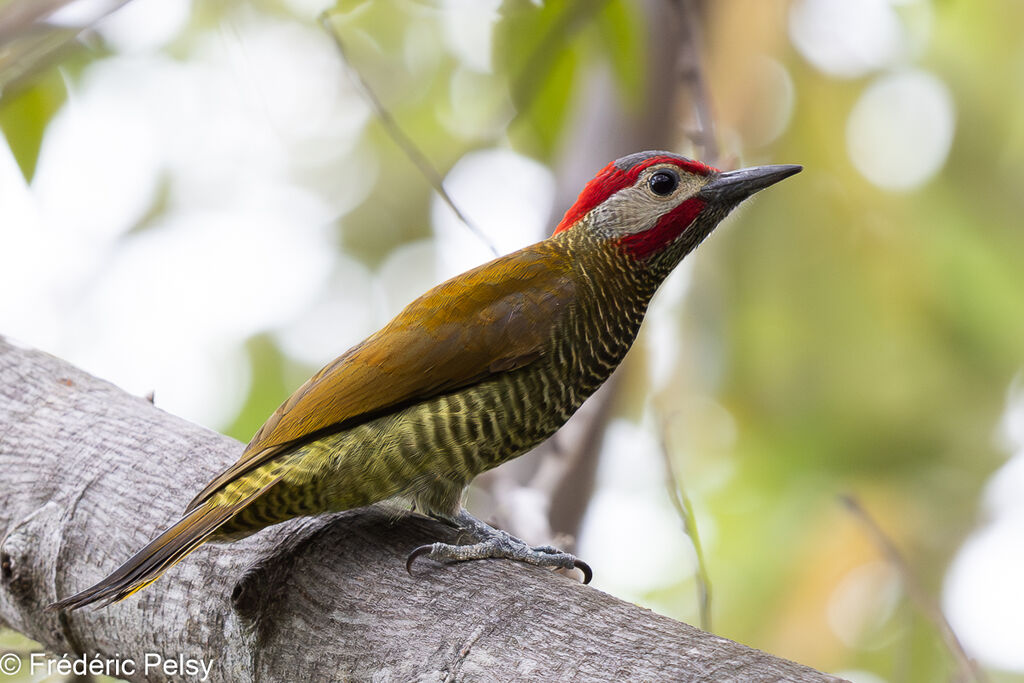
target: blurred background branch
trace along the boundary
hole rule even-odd
[[[719,165],[719,155],[709,91],[701,62],[702,58],[702,47],[698,0],[670,0],[676,9],[678,32],[678,50],[677,67],[681,78],[690,95],[694,110],[696,129],[690,136],[700,158],[713,167]]]
[[[424,178],[448,207],[476,238],[482,241],[496,258],[500,255],[493,242],[474,225],[459,209],[443,187],[443,180],[431,162],[424,154],[414,140],[410,139],[380,101],[373,89],[358,70],[353,69],[353,76],[359,85],[362,92],[381,124],[410,161],[415,165]],[[339,55],[343,62],[347,62],[343,40],[336,29],[331,24],[329,11],[319,15],[319,23],[335,42]]]
[[[81,33],[124,5],[129,0],[111,0],[105,3],[91,3],[85,12],[66,21],[53,22],[54,18],[70,6],[87,4],[77,0],[5,0],[0,6],[0,103],[16,95],[19,89],[32,81],[42,72],[65,60],[81,47],[79,40]]]
[[[957,670],[954,680],[981,683],[987,680],[977,664],[966,653],[959,639],[935,600],[921,584],[916,575],[895,544],[854,496],[845,495],[840,497],[840,501],[850,513],[861,525],[882,556],[893,566],[899,575],[903,588],[916,607],[933,625],[940,635],[952,659],[956,662]]]
[[[663,461],[665,469],[666,487],[673,505],[680,519],[684,532],[693,545],[696,567],[694,576],[696,587],[701,629],[712,632],[711,610],[712,606],[712,593],[711,582],[700,538],[698,524],[692,504],[676,473],[671,451],[667,439],[669,417],[660,419],[659,430]]]

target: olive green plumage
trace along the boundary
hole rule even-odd
[[[660,282],[714,227],[731,208],[749,194],[797,171],[799,167],[767,167],[723,174],[705,165],[666,153],[640,153],[611,163],[589,184],[552,237],[452,278],[411,303],[388,325],[326,366],[288,398],[253,438],[238,461],[209,483],[186,508],[185,516],[100,583],[53,606],[72,609],[94,602],[120,600],[154,581],[160,574],[207,540],[231,540],[294,517],[349,509],[393,498],[409,502],[417,511],[459,520],[490,539],[477,554],[441,548],[434,557],[453,559],[502,556],[547,566],[584,566],[569,555],[549,549],[533,549],[474,520],[461,510],[461,494],[474,476],[526,452],[553,434],[618,366],[635,338],[649,302]]]
[[[550,240],[509,255],[436,288],[403,311],[375,341],[388,349],[388,361],[428,368],[446,361],[451,348],[464,348],[466,327],[448,325],[452,305],[490,320],[501,315],[507,328],[522,326],[529,339],[496,339],[500,347],[515,350],[495,367],[489,367],[483,377],[466,386],[438,394],[285,450],[287,454],[260,455],[261,464],[249,470],[240,462],[235,473],[222,477],[226,484],[212,483],[191,505],[229,505],[274,481],[274,485],[223,526],[214,537],[248,532],[296,516],[331,510],[344,510],[395,497],[408,498],[420,512],[452,516],[458,509],[463,489],[474,476],[526,452],[553,434],[620,363],[639,329],[649,296],[637,295],[639,282],[619,279],[592,281],[583,274],[588,270],[607,269],[614,259],[626,259],[596,243],[586,244],[585,234],[563,233]],[[536,286],[538,276],[545,280],[542,301],[522,291]],[[495,292],[479,292],[477,281],[493,284]],[[416,339],[415,347],[400,345],[408,333]],[[315,379],[305,388],[312,397],[319,387]],[[537,275],[521,266],[530,262]],[[289,403],[313,399],[292,397]],[[261,439],[274,442],[273,432]],[[425,349],[436,355],[418,355]]]

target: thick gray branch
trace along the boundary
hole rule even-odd
[[[212,681],[377,680],[381,681],[518,680],[759,680],[824,681],[832,678],[658,615],[551,572],[504,561],[482,561],[447,567],[425,562],[409,577],[403,560],[414,546],[452,535],[433,521],[412,517],[395,520],[393,514],[373,508],[283,524],[235,544],[203,547],[149,588],[117,605],[63,615],[43,611],[44,605],[98,581],[176,516],[195,491],[242,450],[240,443],[184,421],[44,353],[20,348],[0,338],[0,620],[58,653],[95,653],[142,662],[147,653],[213,660]],[[164,680],[163,674],[138,672],[132,680]]]

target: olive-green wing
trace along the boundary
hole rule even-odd
[[[393,321],[318,372],[281,405],[255,435],[239,460],[208,484],[186,508],[191,511],[227,483],[261,465],[300,442],[346,428],[428,398],[480,382],[491,376],[523,367],[543,355],[559,320],[575,299],[575,288],[568,257],[542,242],[479,267],[443,283],[407,306]]]

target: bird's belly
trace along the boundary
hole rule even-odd
[[[565,383],[539,373],[519,371],[456,392],[438,396],[302,447],[310,453],[298,459],[312,468],[303,479],[319,479],[330,509],[346,509],[400,495],[416,495],[423,489],[442,485],[460,491],[475,475],[522,454],[552,435],[578,408],[585,396],[580,396]]]
[[[559,376],[558,371],[539,372],[534,368],[514,372],[460,391],[442,395],[297,447],[277,460],[277,471],[285,472],[280,481],[229,524],[231,533],[243,533],[298,516],[350,509],[397,497],[415,500],[419,510],[448,514],[458,507],[462,490],[476,475],[530,450],[560,428],[604,378],[594,377],[584,384]]]

